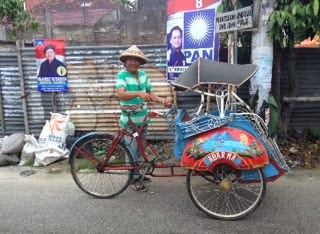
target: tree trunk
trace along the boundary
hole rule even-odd
[[[298,88],[297,75],[295,69],[295,50],[293,46],[288,48],[288,73],[289,93],[289,97],[297,97],[298,93]],[[279,126],[281,130],[280,129],[281,134],[278,136],[281,136],[279,140],[280,140],[280,144],[286,142],[287,138],[287,133],[289,125],[292,112],[294,108],[295,102],[282,102],[281,115],[281,126]]]
[[[274,97],[279,108],[280,114],[281,112],[282,103],[281,88],[281,69],[282,51],[278,43],[274,43],[274,52],[272,76],[271,90]],[[287,133],[283,126],[282,121],[281,115],[279,115],[278,124],[277,141],[279,145],[286,143],[286,139]]]
[[[282,56],[281,49],[278,44],[279,43],[274,43],[274,50],[273,67],[273,71],[271,87],[272,93],[275,99],[280,110],[281,110],[281,91],[280,93],[281,87],[280,83],[281,75],[281,64]]]

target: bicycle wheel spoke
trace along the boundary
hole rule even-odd
[[[230,167],[225,165],[222,165],[211,172],[206,172],[198,173],[190,171],[188,172],[187,183],[188,192],[194,204],[202,211],[208,215],[217,219],[232,220],[239,219],[252,212],[260,203],[265,193],[266,182],[262,171],[256,170],[254,173],[248,172],[243,177],[242,172],[236,171]]]
[[[77,149],[70,159],[71,172],[74,179],[79,188],[89,195],[99,198],[111,198],[123,192],[129,185],[132,179],[134,169],[132,156],[127,148],[122,143],[118,143],[117,147],[114,147],[114,151],[110,153],[113,143],[113,137],[109,135],[102,135],[94,135],[79,142]],[[104,163],[107,155],[112,155],[103,170],[97,168],[89,161],[92,161]],[[91,155],[87,160],[86,156],[87,154]]]

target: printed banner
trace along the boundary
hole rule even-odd
[[[227,32],[241,30],[245,29],[252,28],[252,14],[253,14],[252,10],[252,6],[248,6],[240,9],[224,13],[221,13],[217,15],[216,20],[216,31],[219,33],[223,32]]]
[[[167,80],[171,81],[175,79],[195,61],[200,57],[206,58],[206,59],[219,61],[219,35],[216,34],[215,29],[215,19],[217,12],[217,7],[221,4],[221,0],[191,0],[187,1],[183,0],[168,0],[167,3]]]
[[[38,92],[68,92],[68,87],[67,70],[65,62],[65,40],[35,40],[36,58],[37,73],[38,87]]]

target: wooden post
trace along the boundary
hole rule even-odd
[[[257,30],[259,26],[260,22],[260,14],[261,0],[254,0],[253,3],[253,15],[252,22],[253,26],[252,24],[253,29],[256,29]]]
[[[233,64],[237,64],[237,56],[238,58],[237,51],[237,44],[238,36],[238,32],[237,30],[233,32],[233,37],[231,37],[232,41],[231,44],[232,42],[232,47],[231,47],[233,52],[232,55],[233,55],[232,58],[231,63]],[[237,10],[238,0],[232,0],[233,10]]]
[[[28,95],[25,93],[24,80],[22,64],[21,47],[23,46],[22,41],[16,41],[17,54],[19,71],[20,81],[21,97],[22,101],[22,105],[24,116],[25,133],[28,134],[30,134],[30,132],[28,120],[28,115],[27,108],[26,99]]]
[[[227,44],[228,48],[228,62],[229,64],[233,64],[234,52],[233,54],[234,50],[233,51],[234,43],[234,34],[230,33],[228,33],[228,40]]]
[[[211,96],[207,95],[207,99],[206,110],[207,114],[210,110],[211,102]],[[211,93],[212,85],[213,84],[208,84],[208,93]]]
[[[176,108],[178,108],[177,105],[177,93],[175,92],[177,92],[174,88],[173,91],[173,103]]]
[[[46,38],[51,39],[52,37],[52,26],[51,21],[52,23],[51,16],[51,12],[47,11],[45,13],[45,22],[46,34]],[[52,106],[52,110],[53,112],[57,112],[56,94],[55,92],[54,92],[51,93]],[[42,93],[41,95],[46,95]]]
[[[237,64],[237,31],[233,31],[235,32],[229,32],[228,35],[228,43],[227,41],[228,49],[228,63],[231,64]],[[232,2],[233,10],[236,10],[237,8],[237,0],[231,0]]]
[[[5,126],[4,122],[3,109],[2,95],[2,91],[1,93],[0,91],[0,119],[2,131],[2,135],[5,136]],[[0,90],[1,91],[1,88]]]

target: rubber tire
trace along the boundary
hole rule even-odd
[[[73,179],[77,185],[82,191],[91,196],[102,199],[112,198],[118,195],[127,189],[127,188],[131,183],[133,178],[134,170],[126,170],[123,177],[118,173],[113,174],[109,172],[100,172],[95,168],[94,168],[93,164],[86,159],[80,154],[77,152],[84,149],[92,154],[94,150],[93,148],[96,147],[97,148],[97,152],[102,150],[100,145],[103,144],[103,150],[107,151],[113,142],[113,136],[108,134],[94,134],[80,140],[73,148],[69,157],[70,168]],[[119,156],[125,158],[125,162],[127,166],[134,167],[133,158],[129,150],[125,144],[119,142],[117,151]],[[92,169],[84,169],[78,170],[82,164],[87,166],[85,167],[90,167]],[[119,179],[121,179],[121,184],[118,185]],[[99,156],[94,156],[98,159]],[[110,169],[110,166],[105,169]],[[101,162],[104,159],[100,159]],[[105,155],[106,153],[102,154]]]
[[[253,204],[244,211],[238,212],[240,213],[230,214],[220,214],[214,211],[210,210],[210,206],[209,208],[204,205],[207,203],[200,201],[197,197],[192,186],[193,174],[197,173],[192,170],[188,170],[186,182],[187,186],[187,190],[190,197],[192,201],[199,210],[200,210],[207,215],[215,219],[222,220],[228,220],[226,221],[234,220],[238,220],[243,218],[254,211],[260,204],[262,201],[265,195],[266,191],[266,179],[262,169],[258,169],[250,171],[246,172],[252,173],[255,171],[257,171],[261,178],[261,185],[262,187],[260,189],[259,194]],[[214,196],[211,192],[207,195],[212,195],[211,199],[217,201],[219,196]],[[230,198],[230,200],[235,197],[233,196],[225,196]],[[220,206],[220,202],[216,202],[216,205]],[[241,185],[239,186],[246,184],[245,182],[244,183],[240,183]],[[211,188],[207,187],[208,189],[204,192],[206,192]],[[213,182],[211,181],[212,185],[215,186]],[[216,192],[217,190],[218,189],[214,190]],[[207,179],[202,179],[205,180]],[[246,183],[249,184],[251,183]]]

